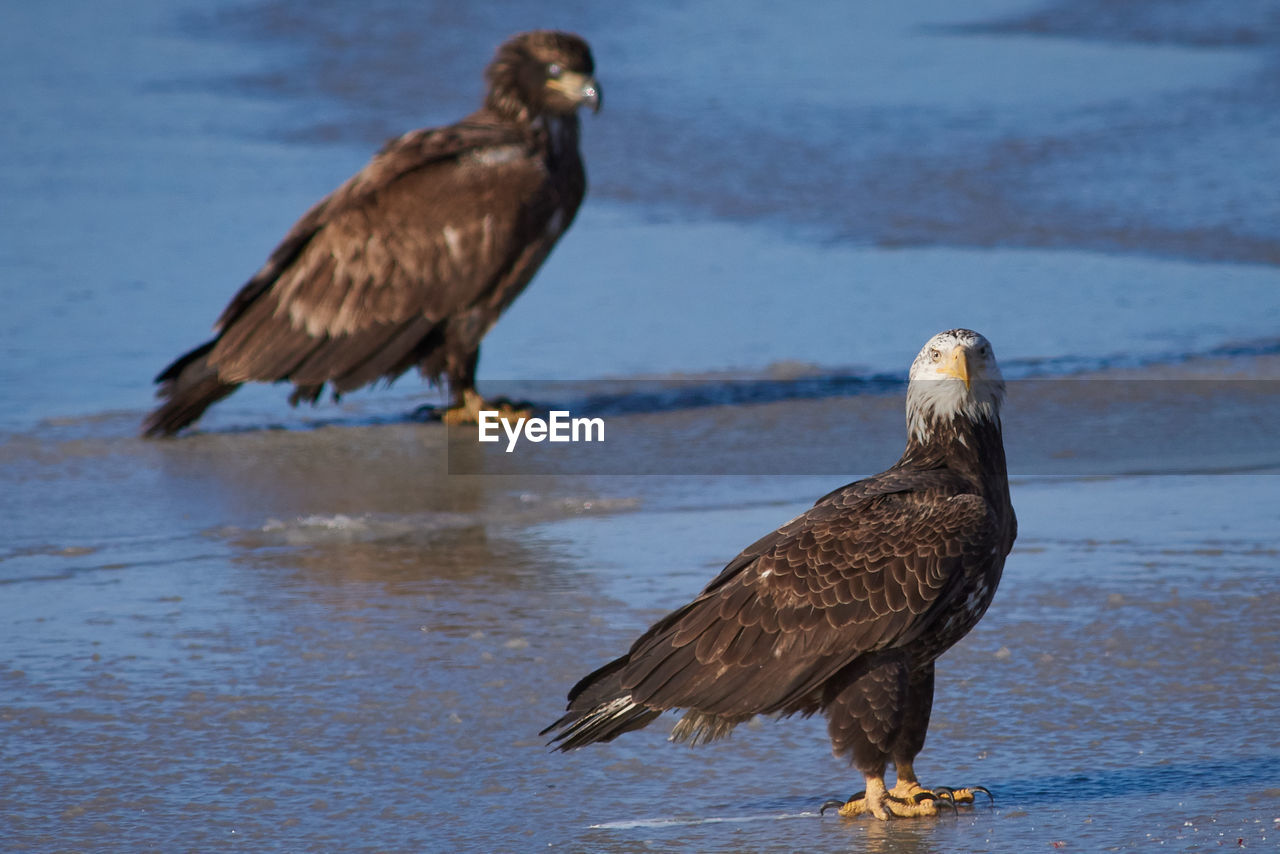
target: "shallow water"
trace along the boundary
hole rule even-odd
[[[1277,737],[1274,475],[1016,480],[1015,496],[1024,532],[992,613],[942,664],[931,742],[919,766],[927,781],[989,786],[998,804],[934,822],[887,828],[816,817],[816,804],[859,787],[830,755],[820,721],[789,721],[748,726],[727,742],[695,751],[662,743],[662,728],[568,756],[547,754],[535,733],[555,715],[561,692],[663,611],[693,593],[730,551],[793,514],[830,479],[707,480],[672,496],[655,477],[614,484],[611,502],[523,492],[514,513],[500,506],[507,495],[470,494],[475,510],[333,513],[351,494],[323,493],[278,519],[262,507],[257,525],[182,530],[182,503],[170,504],[163,534],[122,536],[90,546],[70,535],[7,557],[4,697],[9,837],[34,847],[205,847],[236,838],[257,846],[453,850],[503,848],[769,850],[860,847],[876,841],[893,850],[1026,850],[1058,841],[1100,850],[1158,839],[1183,846],[1246,838],[1251,846],[1275,838]]]
[[[1277,710],[1280,348],[1277,32],[1272,3],[1107,3],[811,4],[801,13],[766,4],[366,4],[361,10],[285,1],[196,5],[137,1],[126,14],[95,3],[8,5],[0,13],[0,150],[0,396],[0,746],[0,827],[11,850],[480,850],[921,851],[1272,848],[1280,837],[1280,714]],[[1012,380],[1005,424],[1021,535],[991,613],[941,664],[933,725],[918,767],[926,783],[987,785],[996,806],[892,825],[817,816],[817,805],[861,786],[830,754],[821,720],[753,721],[726,742],[693,750],[664,743],[665,725],[569,755],[550,754],[535,733],[558,715],[568,686],[702,586],[735,552],[837,485],[891,463],[901,447],[901,378],[926,336],[960,324],[988,334]],[[156,370],[202,337],[226,300],[303,209],[360,165],[384,136],[471,110],[485,57],[511,30],[548,24],[579,29],[592,40],[608,102],[585,126],[590,200],[542,273],[485,342],[481,385],[603,417],[611,433],[604,447],[507,455],[410,414],[439,397],[412,379],[312,409],[288,411],[281,388],[248,388],[213,409],[195,436],[152,444],[134,438]]]

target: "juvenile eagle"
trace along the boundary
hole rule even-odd
[[[197,420],[206,408],[248,381],[291,382],[295,387],[289,402],[316,401],[327,383],[336,395],[382,379],[393,380],[415,365],[431,381],[447,381],[452,403],[446,421],[471,421],[486,404],[474,390],[480,340],[531,279],[573,219],[584,196],[587,181],[579,151],[578,107],[600,108],[601,98],[589,45],[573,34],[534,30],[504,42],[486,71],[488,89],[482,108],[453,126],[413,131],[389,142],[363,169],[310,209],[291,229],[260,270],[239,291],[214,325],[217,337],[175,360],[156,379],[164,403],[148,416],[142,428],[146,436],[170,435]]]
[[[1005,386],[988,340],[973,331],[958,328],[933,336],[913,361],[907,393],[907,445],[901,459],[886,472],[842,487],[817,501],[813,508],[742,551],[693,601],[657,622],[623,655],[582,679],[569,693],[568,713],[543,731],[561,751],[611,739],[644,726],[669,709],[686,709],[671,738],[700,744],[727,735],[733,727],[757,714],[825,714],[835,755],[846,755],[865,777],[865,791],[838,805],[841,816],[870,813],[878,819],[936,814],[939,794],[919,785],[912,764],[924,743],[933,700],[934,661],[973,627],[990,605],[1017,530],[1010,500],[999,416]],[[971,802],[977,788],[947,792],[955,801]],[[889,762],[896,766],[897,784],[887,791],[884,776]]]

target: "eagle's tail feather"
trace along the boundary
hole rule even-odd
[[[206,357],[217,341],[211,341],[180,357],[167,367],[155,380],[160,386],[156,395],[165,402],[148,415],[143,424],[143,435],[150,438],[172,435],[197,420],[209,406],[234,392],[240,384],[225,382],[219,379],[216,370],[209,365]]]
[[[661,714],[661,710],[654,710],[636,703],[628,694],[584,712],[571,711],[539,734],[545,735],[554,730],[560,730],[550,739],[556,750],[567,751],[593,743],[610,741],[626,732],[642,728]]]
[[[568,712],[541,732],[543,736],[556,731],[550,742],[557,750],[566,751],[597,742],[609,741],[626,732],[642,728],[660,715],[663,711],[635,702],[630,691],[622,686],[621,671],[629,661],[625,656],[608,664],[584,678],[570,691]]]

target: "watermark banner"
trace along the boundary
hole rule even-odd
[[[832,377],[787,380],[695,379],[485,383],[480,390],[496,404],[482,413],[481,423],[449,426],[448,471],[457,475],[574,474],[863,474],[881,471],[897,461],[905,442],[905,382],[894,378]],[[1002,417],[1010,475],[1096,475],[1280,471],[1280,380],[1056,378],[1010,380]]]

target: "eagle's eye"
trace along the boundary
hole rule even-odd
[[[547,74],[549,78],[553,80],[558,79],[563,75],[563,69],[559,64],[551,63],[547,67]]]
[[[930,351],[930,357],[932,361],[937,362],[941,357],[940,351],[936,348],[932,348]]]

